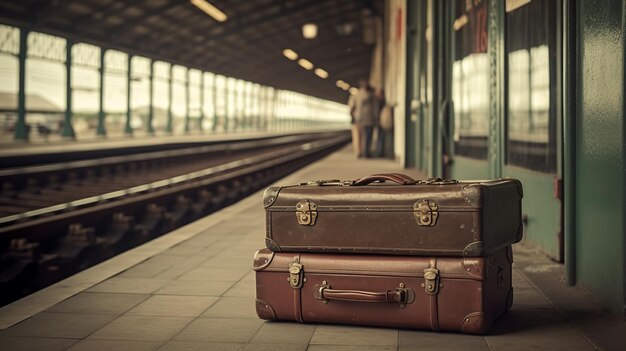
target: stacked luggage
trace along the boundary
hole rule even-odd
[[[267,188],[263,201],[266,212],[266,248],[257,252],[254,259],[257,288],[256,310],[260,318],[271,320],[284,320],[425,329],[481,334],[487,332],[495,320],[512,306],[513,294],[511,279],[512,251],[510,245],[522,239],[521,205],[522,187],[518,180],[464,181],[433,179],[417,181],[403,174],[390,173],[374,175],[353,181],[318,181],[289,186]]]

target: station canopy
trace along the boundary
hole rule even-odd
[[[0,22],[71,39],[75,42],[85,42],[190,67],[340,102],[346,102],[347,92],[337,86],[338,79],[356,87],[360,78],[368,77],[373,47],[371,36],[372,17],[376,12],[371,0],[258,0],[252,1],[230,0],[101,0],[0,0]],[[303,27],[307,24],[314,24],[306,29],[316,31],[313,39],[304,38]],[[224,16],[207,14],[211,7],[220,10]],[[310,62],[313,67],[309,71],[301,66],[310,66],[300,58]],[[284,55],[295,57],[289,50],[298,55],[293,61]]]

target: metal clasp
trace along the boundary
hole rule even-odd
[[[313,201],[307,200],[300,200],[296,205],[296,216],[299,224],[302,225],[310,225],[310,226],[314,225],[317,217],[317,205]]]
[[[436,223],[438,215],[438,206],[435,201],[425,199],[417,201],[414,205],[414,213],[418,226],[434,226]]]
[[[439,288],[439,271],[434,268],[428,268],[424,270],[424,282],[421,286],[425,288],[426,293],[430,295],[437,295]]]
[[[297,259],[289,265],[289,277],[288,279],[291,287],[295,289],[299,289],[302,287],[303,283],[303,265],[299,263],[299,259],[295,258]]]

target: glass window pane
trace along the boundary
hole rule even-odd
[[[487,31],[488,0],[474,1],[456,0],[453,39],[452,93],[454,104],[454,140],[455,154],[480,159],[487,159],[487,144],[489,128],[489,69]]]
[[[507,78],[508,90],[507,133],[507,163],[543,172],[556,172],[556,166],[556,77],[556,5],[554,1],[546,0],[534,0],[524,5],[510,10],[506,14],[507,32],[507,55],[508,61]]]

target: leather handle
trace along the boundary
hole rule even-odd
[[[360,186],[367,185],[374,182],[379,181],[391,181],[401,185],[413,185],[417,183],[417,181],[410,177],[406,175],[398,173],[383,173],[379,174],[375,174],[353,181],[352,186]]]
[[[402,288],[398,288],[394,290],[389,290],[381,292],[364,291],[356,290],[343,290],[333,289],[325,285],[316,285],[314,293],[315,297],[320,300],[331,300],[348,301],[361,302],[384,303],[391,303],[404,304],[409,303],[410,295],[407,289]]]

